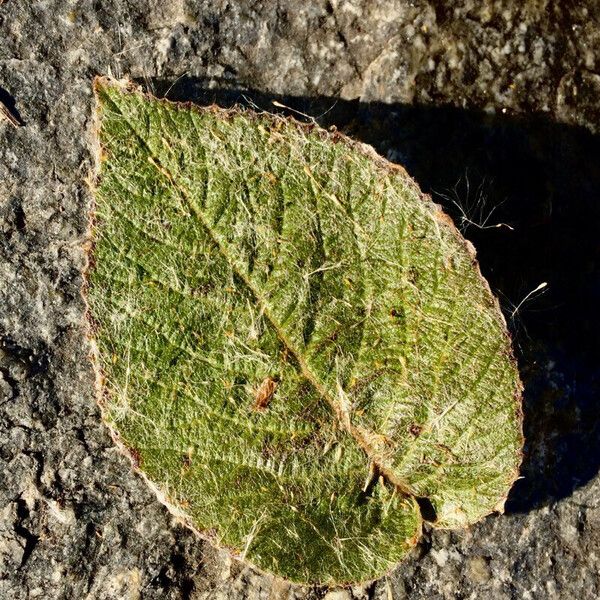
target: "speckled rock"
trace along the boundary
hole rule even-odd
[[[0,4],[0,99],[24,124],[18,128],[0,120],[0,599],[191,598],[195,600],[348,598],[365,600],[467,598],[597,598],[600,594],[600,408],[598,404],[600,340],[597,224],[600,218],[600,55],[600,8],[596,1],[424,0],[238,1],[134,0],[8,0]],[[272,110],[272,98],[374,145],[382,154],[405,165],[420,184],[448,209],[478,250],[483,272],[501,298],[513,332],[525,383],[526,453],[522,476],[509,499],[507,515],[490,517],[466,531],[428,533],[409,560],[379,582],[346,590],[303,589],[260,574],[196,538],[160,504],[112,443],[96,408],[80,288],[91,199],[86,183],[91,166],[91,78],[107,73],[132,77],[161,94],[204,102],[249,102]],[[543,281],[547,287],[521,303]]]

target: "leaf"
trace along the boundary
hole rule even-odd
[[[157,100],[120,83],[99,78],[95,85],[101,149],[88,299],[97,348],[96,363],[102,375],[102,407],[107,422],[164,500],[205,536],[262,569],[299,582],[340,583],[374,579],[405,557],[420,536],[421,520],[417,498],[427,498],[437,514],[436,527],[463,527],[501,508],[520,464],[522,440],[519,378],[503,318],[469,246],[438,207],[421,194],[405,171],[378,157],[373,150],[341,136],[276,116],[240,110],[204,109]]]

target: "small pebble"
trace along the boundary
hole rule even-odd
[[[476,556],[468,560],[468,569],[470,577],[475,583],[482,584],[487,583],[491,576],[490,568],[488,559],[482,556]]]

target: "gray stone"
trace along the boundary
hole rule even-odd
[[[600,5],[593,0],[560,3],[541,0],[331,0],[301,1],[84,0],[5,1],[0,3],[0,99],[24,123],[20,128],[0,120],[0,599],[191,598],[195,599],[424,598],[579,598],[600,598],[600,540],[599,417],[597,406],[598,377],[583,360],[593,341],[578,342],[573,331],[598,332],[596,309],[574,311],[569,321],[551,308],[594,293],[598,272],[591,228],[598,215],[597,137],[600,121]],[[169,514],[114,446],[96,407],[81,287],[92,200],[86,182],[92,167],[92,77],[109,73],[136,78],[151,90],[196,100],[242,101],[242,93],[266,109],[274,97],[368,142],[390,158],[402,162],[427,190],[435,187],[437,171],[447,169],[454,176],[476,177],[465,159],[487,154],[508,162],[507,176],[482,190],[501,200],[513,172],[524,181],[523,201],[535,196],[537,204],[523,216],[501,213],[518,229],[515,234],[462,222],[480,250],[482,265],[496,289],[511,291],[514,305],[543,280],[550,279],[546,318],[553,322],[542,335],[534,315],[512,316],[517,345],[523,346],[522,370],[527,383],[526,428],[529,442],[523,480],[511,497],[511,514],[490,517],[468,530],[450,533],[429,530],[410,558],[381,581],[344,590],[304,589],[259,573],[197,538]],[[509,156],[526,148],[533,167],[529,176]],[[534,240],[516,259],[509,254],[516,238]],[[471,221],[483,215],[470,209],[464,186],[458,196]],[[454,210],[451,192],[444,186],[436,199]],[[577,261],[561,263],[561,250]]]

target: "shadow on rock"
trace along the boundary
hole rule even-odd
[[[17,109],[15,98],[6,90],[0,86],[0,105],[3,105],[6,111],[5,116],[11,120],[15,126],[26,125]]]
[[[507,512],[523,512],[565,496],[594,477],[600,468],[600,234],[600,137],[580,128],[557,124],[543,115],[516,117],[453,108],[351,101],[319,97],[276,97],[252,90],[241,90],[224,80],[213,90],[204,79],[186,78],[142,82],[154,89],[155,94],[174,100],[231,106],[237,103],[272,112],[287,112],[301,119],[308,114],[324,127],[334,126],[354,138],[373,145],[379,153],[404,166],[426,192],[448,212],[477,249],[481,270],[498,296],[511,329],[525,386],[524,401],[526,446],[521,478],[514,486],[507,503]],[[288,107],[290,111],[274,105],[273,99]]]

